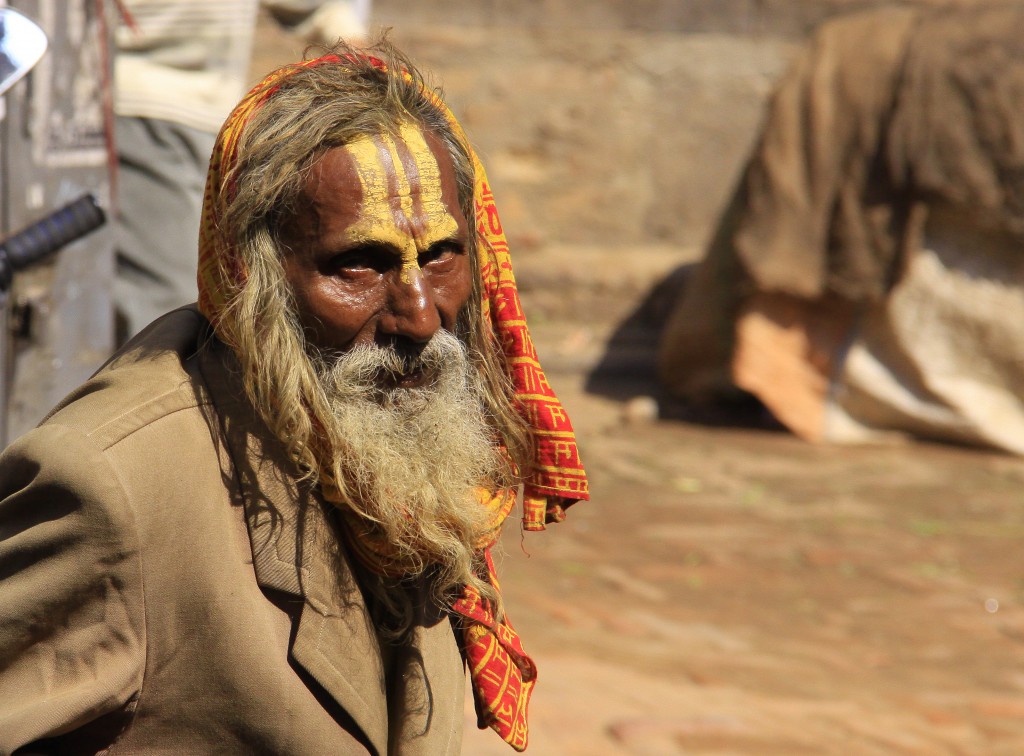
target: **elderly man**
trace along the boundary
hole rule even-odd
[[[571,427],[539,368],[519,306],[508,251],[482,168],[448,109],[400,54],[383,42],[368,54],[348,49],[279,70],[248,94],[222,128],[210,165],[199,254],[199,303],[158,319],[0,460],[0,752],[149,753],[448,753],[460,750],[465,668],[469,673],[481,727],[491,726],[518,751],[526,747],[526,707],[537,672],[504,614],[490,550],[522,484],[524,528],[538,530],[588,494]]]

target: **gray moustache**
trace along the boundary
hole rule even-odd
[[[363,390],[377,394],[384,390],[388,395],[395,391],[400,395],[409,392],[421,392],[442,378],[446,370],[463,366],[466,361],[466,348],[458,338],[446,331],[439,331],[419,352],[414,354],[393,344],[381,345],[359,345],[346,352],[331,356],[320,369],[322,375],[338,388],[346,387],[352,390]],[[388,384],[417,373],[423,375],[424,383],[420,388],[412,389],[388,388]]]

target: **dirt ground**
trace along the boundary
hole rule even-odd
[[[584,393],[582,375],[560,372],[549,376],[575,420],[594,498],[573,508],[567,521],[539,534],[508,529],[500,568],[511,616],[540,670],[531,712],[531,754],[1016,754],[1024,752],[1024,590],[1018,546],[1024,531],[1024,461],[994,453],[923,444],[865,448],[816,447],[778,431],[714,428],[631,416],[623,403]],[[468,718],[465,754],[503,754],[508,749],[490,732],[476,732]]]

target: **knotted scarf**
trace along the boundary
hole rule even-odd
[[[535,439],[535,462],[524,484],[523,529],[533,531],[544,529],[547,523],[563,521],[567,505],[590,496],[570,420],[548,383],[539,362],[519,300],[509,249],[484,168],[453,114],[434,91],[424,90],[466,147],[474,168],[474,209],[479,267],[483,285],[482,314],[511,369],[517,408],[531,428]],[[536,666],[523,650],[517,634],[505,618],[497,619],[493,605],[467,585],[451,605],[462,629],[462,646],[468,662],[480,728],[490,726],[517,751],[527,746],[527,706],[536,677]],[[218,217],[217,196],[232,189],[225,181],[239,158],[238,145],[250,118],[276,91],[275,85],[299,68],[288,65],[271,73],[245,96],[221,128],[211,159],[205,192],[199,243],[198,285],[200,310],[216,328],[227,301],[244,286],[247,275],[241,255]],[[480,493],[480,504],[491,512],[493,528],[479,547],[489,582],[499,591],[491,549],[515,501],[512,491],[495,495]],[[385,573],[387,545],[366,538],[357,543],[356,556],[372,569]],[[339,65],[339,76],[346,76],[344,56],[329,55],[297,64],[303,66]],[[375,67],[391,76],[407,73],[389,71],[383,61],[368,58]]]

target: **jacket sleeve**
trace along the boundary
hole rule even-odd
[[[145,649],[143,590],[135,520],[116,474],[101,451],[78,431],[49,424],[27,434],[0,455],[0,755],[39,739],[69,733],[103,716],[124,709],[141,687]]]

